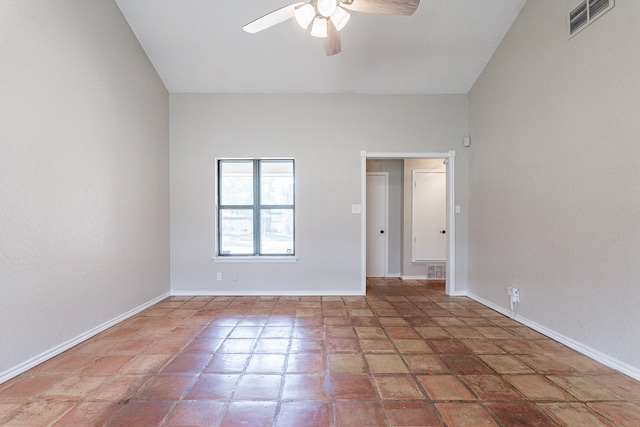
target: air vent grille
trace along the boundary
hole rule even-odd
[[[427,280],[440,279],[446,279],[446,264],[436,263],[438,264],[427,264]]]
[[[608,11],[614,6],[615,0],[585,0],[570,12],[568,17],[569,39],[585,28],[591,23]]]
[[[571,12],[569,16],[570,30],[570,35],[572,35],[578,31],[582,27],[588,23],[588,14],[587,1],[584,1],[575,9]]]
[[[595,17],[609,7],[610,1],[608,0],[590,0],[589,3],[589,14],[591,17]]]

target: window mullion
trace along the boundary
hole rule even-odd
[[[260,161],[256,159],[254,162],[254,203],[253,207],[254,213],[254,222],[253,226],[254,234],[254,255],[261,255],[261,223],[260,200]]]
[[[221,192],[222,170],[221,163],[219,160],[217,163],[217,185],[216,192],[217,212],[217,247],[218,255],[222,254],[221,253],[222,243],[222,217]]]

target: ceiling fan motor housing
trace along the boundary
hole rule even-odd
[[[318,0],[316,6],[319,14],[320,14],[326,18],[330,17],[336,11],[337,5],[337,0]]]

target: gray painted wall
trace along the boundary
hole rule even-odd
[[[186,293],[283,294],[352,294],[361,292],[361,216],[350,212],[352,204],[359,204],[361,199],[361,151],[380,152],[446,152],[457,149],[456,168],[459,198],[467,200],[467,152],[462,146],[463,137],[467,135],[467,95],[406,96],[390,95],[328,95],[172,94],[170,98],[171,110],[171,280],[173,292]],[[296,157],[296,250],[299,260],[295,263],[214,263],[215,215],[215,157],[255,157]],[[458,267],[459,288],[464,289],[466,277],[466,231],[458,233],[457,247],[462,255]],[[214,280],[217,273],[222,273],[222,281]]]
[[[470,93],[470,128],[472,141],[470,167],[469,292],[502,307],[508,307],[507,285],[518,286],[522,292],[518,315],[582,345],[619,361],[640,376],[640,214],[639,121],[640,105],[640,31],[640,1],[618,1],[614,8],[572,39],[567,41],[566,14],[578,3],[574,0],[537,0],[528,2]]]
[[[111,1],[61,0],[55,1],[3,0],[0,4],[0,34],[2,57],[0,64],[0,281],[2,293],[0,308],[0,378],[11,376],[40,356],[169,291],[169,171],[168,94],[116,5]]]

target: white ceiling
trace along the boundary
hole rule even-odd
[[[311,36],[291,20],[256,34],[248,34],[241,29],[243,25],[275,9],[290,4],[294,0],[115,0],[169,91],[173,93],[196,92],[219,93],[336,93],[415,94],[467,93],[489,60],[526,0],[422,0],[415,14],[408,17],[351,12],[351,19],[341,32],[342,52],[329,58],[325,55],[321,41]]]

